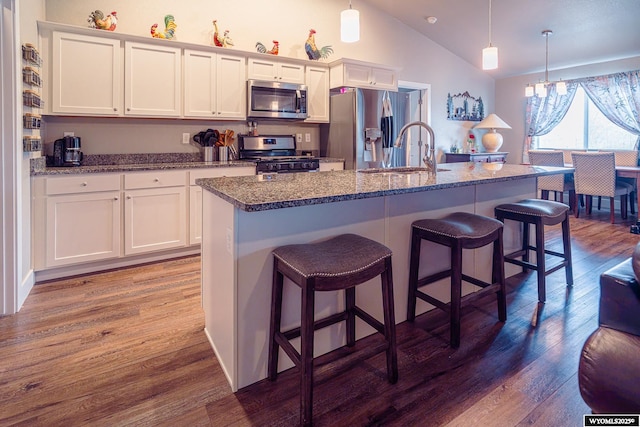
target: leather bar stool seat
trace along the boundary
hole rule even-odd
[[[530,269],[537,271],[538,297],[540,303],[544,303],[546,299],[546,276],[560,269],[565,268],[566,281],[569,286],[573,286],[569,217],[569,205],[553,201],[537,199],[526,199],[518,202],[501,204],[495,207],[495,216],[499,221],[511,220],[523,223],[522,248],[511,253],[505,255],[505,262],[523,267],[523,272]],[[562,223],[563,247],[563,253],[545,249],[544,227]],[[545,254],[560,258],[561,262],[547,269]],[[529,231],[530,225],[535,225],[535,247],[530,244]],[[530,251],[535,251],[536,257],[536,263],[530,261]]]
[[[279,348],[283,349],[299,370],[301,383],[300,406],[301,425],[312,425],[313,385],[313,363],[314,331],[341,322],[346,322],[346,346],[355,346],[355,321],[356,315],[385,336],[387,377],[390,383],[396,383],[398,376],[392,273],[392,251],[382,244],[355,234],[343,234],[318,243],[288,245],[279,247],[273,251],[274,259],[268,365],[268,378],[275,381],[277,374]],[[376,277],[381,275],[384,324],[379,321],[356,305],[355,287]],[[301,326],[287,331],[281,331],[283,284],[285,276],[301,288]],[[345,290],[345,311],[314,320],[314,308],[315,292]],[[290,341],[297,337],[301,338],[299,354]]]
[[[457,348],[460,344],[460,323],[462,302],[474,299],[488,292],[497,293],[498,315],[500,322],[506,321],[506,300],[503,252],[503,223],[492,218],[464,212],[457,212],[438,219],[424,219],[413,222],[410,261],[410,272],[407,321],[415,321],[416,299],[418,298],[450,313],[450,347]],[[462,249],[476,249],[493,243],[493,252],[491,284],[462,273]],[[422,239],[450,247],[450,268],[419,279],[420,252]],[[418,289],[450,276],[451,286],[451,303],[445,303]],[[461,288],[463,280],[484,289],[461,298]]]

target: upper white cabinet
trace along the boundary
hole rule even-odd
[[[51,68],[51,101],[44,106],[53,114],[82,114],[108,116],[122,115],[122,54],[119,40],[60,32],[52,32],[52,48],[50,64]]]
[[[125,115],[171,117],[181,117],[182,79],[182,52],[180,48],[161,45],[132,42],[125,42]]]
[[[308,104],[308,118],[305,122],[311,122],[320,123],[324,122],[328,123],[330,119],[329,112],[329,70],[326,68],[306,66],[306,84],[308,88],[307,100]]]
[[[248,70],[247,75],[248,79],[272,81],[278,81],[303,84],[305,83],[305,66],[303,65],[285,62],[266,59],[249,58],[248,63]]]
[[[184,117],[216,118],[225,119],[239,119],[244,120],[246,116],[246,84],[245,77],[246,69],[244,57],[186,49],[184,49]]]
[[[330,64],[330,87],[334,88],[346,86],[351,87],[370,88],[397,91],[397,71],[393,68],[351,60],[340,60]]]

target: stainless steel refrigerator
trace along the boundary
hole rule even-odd
[[[348,88],[330,95],[330,124],[320,126],[320,152],[321,156],[345,159],[345,169],[361,169],[391,166],[420,166],[418,147],[423,146],[422,141],[429,142],[426,134],[418,127],[413,127],[406,132],[405,142],[402,148],[393,148],[394,141],[402,127],[409,122],[422,119],[421,90],[401,90],[397,92]],[[383,110],[383,104],[386,97],[390,102],[390,110]],[[391,159],[389,165],[383,162],[390,153]]]

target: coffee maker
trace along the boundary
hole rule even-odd
[[[73,136],[66,136],[51,143],[47,144],[46,149],[46,153],[47,165],[57,167],[80,166],[82,161],[83,155],[81,151],[81,138]]]

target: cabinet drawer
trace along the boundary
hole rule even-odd
[[[196,185],[195,183],[196,179],[205,178],[212,178],[226,176],[243,176],[254,175],[256,174],[255,165],[249,166],[227,167],[200,169],[190,171],[190,177],[189,179],[190,185]]]
[[[107,191],[115,191],[120,190],[120,174],[99,175],[87,174],[77,176],[53,177],[46,178],[46,195],[96,192]]]
[[[178,186],[182,186],[186,185],[186,171],[181,170],[179,171],[161,171],[151,172],[129,173],[124,176],[124,188],[128,190],[130,189],[153,188],[157,188]]]

